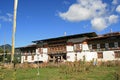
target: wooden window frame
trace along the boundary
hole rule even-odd
[[[120,58],[120,51],[116,51],[114,52],[115,54],[115,58]]]
[[[100,46],[101,48],[105,48],[105,44],[103,43],[101,43]]]
[[[114,42],[114,47],[117,48],[118,48],[118,42]]]
[[[110,42],[112,43],[109,43],[109,48],[114,48],[115,47],[114,42]]]
[[[26,54],[25,56],[25,60],[27,60],[28,56]]]
[[[109,43],[105,43],[105,48],[108,49],[109,47]]]
[[[89,49],[92,50],[92,44],[89,44]]]
[[[98,59],[103,58],[103,52],[97,52]]]
[[[34,60],[34,54],[32,54],[32,60]]]
[[[100,44],[97,44],[97,49],[100,49]]]
[[[92,49],[97,49],[97,44],[92,44]]]

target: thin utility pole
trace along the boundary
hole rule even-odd
[[[5,43],[6,45],[5,40],[5,32],[4,35],[4,54],[3,59],[4,61],[3,62],[5,63],[5,50],[6,52],[5,47]]]
[[[15,38],[16,26],[16,18],[17,10],[18,0],[14,0],[14,12],[13,23],[13,27],[12,40],[12,49],[11,60],[11,64],[14,60],[14,56],[15,48],[14,49],[15,43]]]

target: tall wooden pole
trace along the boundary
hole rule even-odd
[[[5,52],[6,54],[5,45],[6,45],[5,42],[5,32],[4,34],[4,55],[3,59],[4,61],[3,62],[5,63]]]
[[[11,58],[11,62],[14,61],[14,57],[15,47],[14,49],[15,43],[15,38],[16,26],[16,20],[17,8],[18,0],[14,0],[14,10],[13,23],[13,27],[12,40],[12,51]]]

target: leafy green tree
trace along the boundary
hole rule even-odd
[[[0,62],[4,61],[3,60],[3,50],[4,49],[0,48]]]
[[[7,63],[11,62],[11,55],[10,54],[6,54],[5,57],[6,57],[6,61]]]
[[[0,55],[0,62],[4,61],[3,60],[3,55]]]
[[[2,48],[0,48],[0,53],[3,53],[4,52]]]

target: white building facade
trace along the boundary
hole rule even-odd
[[[21,63],[28,62],[47,62],[64,62],[68,61],[69,62],[82,61],[84,60],[89,62],[94,60],[101,61],[105,61],[120,60],[120,34],[118,31],[117,33],[113,33],[107,34],[100,36],[98,36],[94,33],[77,34],[77,35],[66,36],[55,38],[48,39],[36,41],[33,42],[37,44],[34,46],[28,46],[20,48],[22,52],[20,53],[22,54],[21,59]],[[42,46],[36,46],[40,44],[42,44]],[[33,51],[35,52],[32,52]]]

